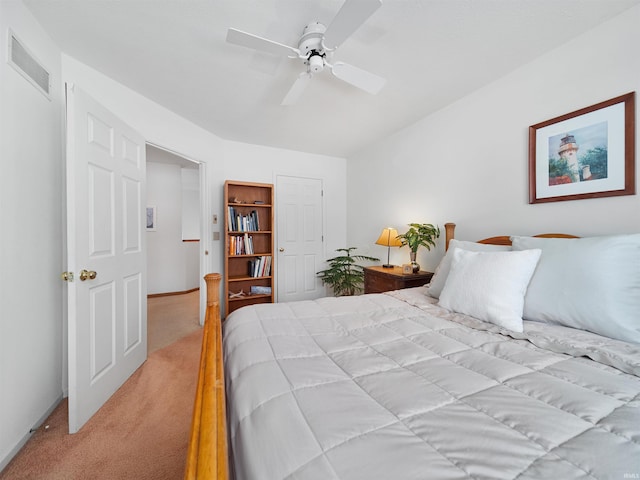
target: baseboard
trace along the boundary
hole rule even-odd
[[[41,417],[37,421],[30,431],[25,434],[20,440],[8,453],[4,458],[0,459],[0,472],[5,469],[18,452],[21,450],[38,428],[42,425],[64,398],[61,394]]]
[[[159,293],[153,294],[149,294],[148,293],[147,298],[154,298],[167,296],[180,295],[191,293],[199,290],[199,287],[197,287],[192,289],[184,291],[173,292]]]

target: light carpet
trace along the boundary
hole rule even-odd
[[[198,329],[172,344],[150,354],[147,360],[107,402],[79,432],[73,435],[68,434],[66,400],[60,404],[43,425],[0,475],[0,480],[85,480],[124,480],[128,479],[145,480],[179,479],[183,477],[197,377],[202,330]]]

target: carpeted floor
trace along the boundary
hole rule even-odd
[[[67,401],[63,401],[0,475],[0,480],[128,480],[150,480],[179,479],[183,477],[193,403],[195,394],[202,330],[198,329],[175,342],[150,354],[147,360],[77,434],[69,435],[67,423]]]
[[[148,350],[149,354],[160,348],[167,346],[187,334],[200,329],[199,318],[199,307],[200,291],[196,290],[182,295],[172,295],[149,298],[147,302],[148,312]]]

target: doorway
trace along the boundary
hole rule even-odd
[[[165,346],[200,327],[202,320],[200,316],[200,281],[203,275],[201,268],[201,179],[202,169],[200,164],[172,151],[146,143],[147,175],[147,271],[148,339],[149,353]]]

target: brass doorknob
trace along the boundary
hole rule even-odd
[[[92,280],[96,278],[97,274],[95,271],[90,271],[83,269],[80,273],[79,277],[81,281],[86,281],[87,279]]]
[[[72,272],[64,271],[66,272],[62,272],[61,277],[62,280],[69,282],[73,282],[74,278],[74,276],[73,272]]]
[[[281,247],[280,249],[279,247],[279,251],[281,252],[284,252],[285,250],[285,249]]]

